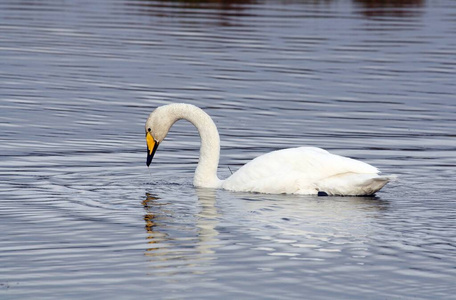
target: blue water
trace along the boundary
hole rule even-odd
[[[216,297],[246,299],[454,299],[456,270],[456,204],[454,179],[456,175],[456,85],[456,3],[452,1],[350,1],[56,1],[1,1],[0,8],[0,299],[136,299],[143,297],[158,299],[212,299]],[[257,155],[285,147],[316,146],[373,164],[387,174],[399,174],[399,180],[388,185],[374,197],[321,197],[255,194],[193,188],[191,179],[198,159],[199,139],[197,132],[188,122],[178,122],[158,150],[150,169],[145,166],[144,122],[153,108],[172,101],[197,104],[212,116],[219,129],[222,143],[219,177],[223,178]]]

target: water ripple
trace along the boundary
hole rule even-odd
[[[353,0],[342,3],[335,1],[115,1],[90,2],[4,1],[0,3],[1,52],[0,73],[0,233],[0,294],[6,299],[59,297],[80,299],[149,297],[152,289],[156,298],[214,297],[296,299],[305,294],[314,299],[341,298],[451,298],[454,294],[455,213],[454,196],[455,158],[454,97],[456,5],[450,0],[432,4],[422,0],[370,1]],[[171,102],[188,102],[202,107],[213,117],[219,129],[222,141],[219,175],[223,178],[259,154],[286,147],[317,146],[374,164],[385,173],[397,173],[400,179],[374,197],[314,197],[254,194],[194,189],[191,178],[198,159],[198,132],[184,121],[176,124],[160,148],[149,171],[145,166],[144,120],[154,107]]]

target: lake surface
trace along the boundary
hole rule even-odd
[[[0,2],[0,299],[183,299],[259,299],[454,299],[456,292],[456,86],[456,1],[360,1],[82,1],[5,1]],[[386,174],[398,174],[399,180],[389,184],[374,197],[322,197],[255,194],[193,188],[191,179],[198,159],[199,141],[197,131],[185,121],[177,123],[159,149],[149,170],[145,165],[144,121],[155,107],[170,102],[186,102],[200,106],[214,118],[221,136],[220,178],[224,178],[257,155],[284,147],[316,146],[375,165]]]

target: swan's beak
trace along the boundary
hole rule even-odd
[[[155,141],[151,134],[149,132],[147,133],[146,134],[147,152],[147,157],[146,164],[149,168],[149,164],[150,165],[156,150],[159,144],[157,141]]]

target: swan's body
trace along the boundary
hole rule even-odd
[[[147,166],[149,166],[158,144],[163,141],[172,125],[179,119],[185,119],[189,121],[198,129],[201,139],[200,155],[193,182],[196,187],[221,188],[234,191],[253,192],[276,194],[284,193],[289,194],[317,194],[321,192],[330,195],[371,195],[378,191],[395,176],[378,176],[379,170],[371,165],[352,159],[332,154],[320,148],[310,147],[291,148],[271,152],[255,158],[225,180],[220,180],[217,176],[217,172],[220,150],[220,138],[216,127],[210,116],[198,107],[187,104],[171,104],[159,107],[151,113],[146,123],[146,137],[148,148]]]

